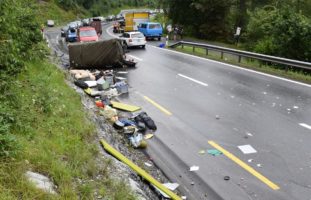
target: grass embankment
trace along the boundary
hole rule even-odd
[[[222,53],[209,50],[207,56],[206,54],[206,50],[202,48],[195,48],[195,51],[193,51],[193,47],[188,46],[184,46],[183,48],[180,46],[175,49],[178,51],[194,55],[210,59],[235,65],[241,66],[242,67],[247,68],[266,73],[291,79],[311,84],[311,74],[309,73],[297,70],[295,71],[288,69],[290,70],[285,70],[285,68],[286,67],[282,68],[275,66],[267,65],[251,59],[243,58],[242,59],[240,63],[238,61],[238,57],[233,55],[228,54],[224,54],[222,60],[221,58],[221,54]],[[215,44],[219,46],[219,43]]]
[[[65,74],[47,61],[37,61],[26,64],[26,69],[19,75],[9,91],[14,97],[15,111],[13,108],[15,123],[10,132],[17,137],[17,144],[19,148],[15,149],[16,156],[0,159],[0,199],[95,199],[94,195],[94,191],[108,199],[135,199],[126,184],[112,180],[107,169],[111,165],[111,161],[107,160],[101,163],[102,167],[97,165],[96,158],[98,155],[98,145],[95,139],[96,135],[94,127],[87,118],[81,104],[80,96],[71,88],[65,82]],[[24,173],[29,170],[49,176],[57,186],[57,191],[60,195],[49,195],[37,189],[25,179]],[[100,180],[93,181],[97,175],[102,175]],[[84,184],[78,183],[79,178]]]

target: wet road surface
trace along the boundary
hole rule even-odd
[[[311,86],[270,76],[229,65],[159,48],[159,41],[150,41],[145,49],[131,49],[128,55],[139,61],[137,68],[128,70],[128,82],[131,87],[129,95],[120,100],[140,106],[154,119],[158,127],[155,138],[148,141],[149,145],[148,151],[151,156],[171,180],[181,184],[181,191],[190,199],[227,199],[246,200],[250,199],[277,200],[311,199],[311,152],[310,148],[311,134]],[[208,155],[207,150],[221,147],[228,152],[218,156]],[[240,145],[250,145],[255,152],[247,154],[239,149]],[[109,33],[103,34],[104,39],[112,38],[112,34],[109,25],[105,25],[103,31],[107,29]],[[48,35],[52,41],[57,41],[57,33],[52,31]],[[189,172],[189,168],[194,165],[199,167],[198,171]],[[230,180],[224,180],[224,176],[229,176]],[[203,149],[205,154],[199,154]]]

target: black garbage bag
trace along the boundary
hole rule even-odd
[[[138,122],[143,122],[146,126],[148,128],[155,131],[156,129],[157,131],[157,126],[156,126],[154,121],[148,116],[146,112],[142,112],[134,118],[135,121],[138,125]]]
[[[79,87],[83,89],[87,89],[88,87],[88,86],[84,81],[80,80],[76,80],[75,82],[74,80],[74,84]]]

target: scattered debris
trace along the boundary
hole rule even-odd
[[[242,145],[240,146],[237,147],[245,154],[249,154],[256,153],[258,152],[250,145]]]
[[[195,183],[193,181],[189,184],[194,185]]]
[[[253,159],[248,159],[248,162],[251,163],[253,162]]]
[[[37,188],[42,190],[48,193],[55,194],[57,194],[54,189],[55,187],[55,185],[51,182],[49,178],[45,176],[38,173],[30,172],[32,171],[27,171],[26,174],[25,174],[29,181],[33,183]]]
[[[126,111],[133,112],[137,111],[141,109],[140,107],[126,104],[117,102],[115,101],[111,101],[112,107],[118,109]]]
[[[101,144],[102,144],[105,150],[121,161],[132,169],[138,174],[151,184],[161,192],[161,194],[163,194],[168,198],[179,199],[181,198],[168,189],[150,175],[145,171],[138,166],[133,163],[132,161],[127,158],[122,154],[107,143],[106,141],[102,140],[101,139]]]
[[[100,109],[99,113],[107,119],[111,119],[117,116],[117,112],[116,109],[114,109],[109,106],[106,106],[102,109]],[[113,119],[112,121],[114,121]]]
[[[146,140],[150,139],[155,135],[153,134],[149,133],[145,135],[144,138]]]
[[[143,135],[140,133],[136,134],[134,134],[130,137],[129,138],[131,145],[135,148],[145,148],[147,147],[147,143],[146,142],[143,138]]]
[[[128,72],[124,71],[118,71],[117,74],[128,74]]]
[[[228,181],[229,179],[230,181],[230,177],[228,176],[224,176],[224,180]]]
[[[186,200],[188,198],[185,196],[180,197],[184,200]]]
[[[153,187],[166,199],[170,199],[170,197],[165,193],[157,187],[155,186]]]
[[[261,164],[257,164],[257,167],[261,168],[263,166]]]
[[[129,93],[128,92],[128,86],[126,82],[122,80],[123,81],[120,81],[114,84],[114,86],[117,90],[119,94]]]
[[[298,109],[300,107],[296,106],[293,106],[293,109]]]
[[[153,165],[147,162],[144,163],[144,164],[149,167],[152,167]]]
[[[210,154],[214,156],[217,156],[222,154],[222,152],[216,149],[212,149],[207,151],[209,155]]]
[[[164,183],[163,185],[172,191],[174,191],[178,186],[179,188],[179,184],[177,183]]]
[[[84,81],[88,86],[89,87],[93,87],[97,86],[97,81]]]
[[[254,135],[248,132],[245,133],[247,134],[243,137],[246,139],[249,137],[252,137]]]
[[[202,155],[204,155],[206,153],[205,150],[200,150],[198,153]]]
[[[198,171],[199,170],[199,166],[191,166],[190,169],[190,171]]]
[[[157,131],[157,127],[152,119],[148,116],[146,112],[142,112],[140,113],[136,116],[134,118],[135,122],[137,123],[141,122],[139,123],[144,123],[146,127],[148,127],[150,129],[155,131],[156,129]]]
[[[221,116],[217,115],[214,117],[218,120],[221,118],[219,117]]]
[[[268,94],[266,93],[268,92],[263,92],[264,95]]]

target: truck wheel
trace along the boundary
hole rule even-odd
[[[161,41],[161,37],[158,37],[158,40]]]
[[[142,45],[142,48],[145,49],[145,45]]]

